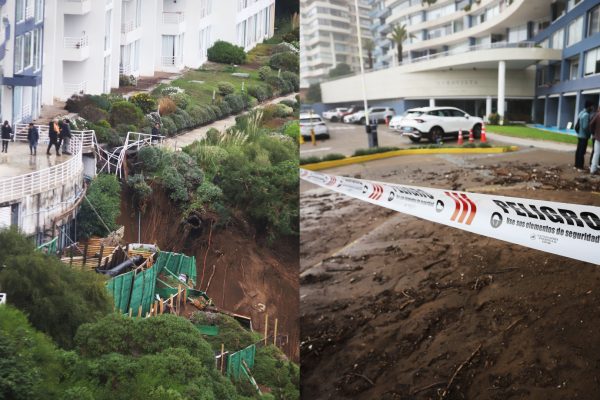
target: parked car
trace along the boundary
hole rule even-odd
[[[299,117],[301,134],[305,139],[310,140],[311,134],[311,130],[314,129],[315,135],[318,138],[329,139],[330,137],[327,126],[321,116],[317,114],[313,113],[301,113]]]
[[[394,131],[401,133],[401,124],[403,119],[413,111],[413,109],[411,109],[406,111],[401,115],[397,115],[391,118],[389,125],[389,128]]]
[[[349,108],[337,108],[323,112],[322,116],[323,118],[332,122],[336,122],[340,121],[343,115],[348,109]]]
[[[468,136],[469,130],[473,129],[473,136],[478,139],[480,137],[483,120],[478,117],[471,116],[467,113],[457,108],[451,107],[423,107],[412,109],[403,118],[401,124],[401,131],[403,136],[408,136],[412,142],[418,143],[422,138],[426,138],[433,142],[437,142],[445,137],[457,137],[459,130],[462,130],[463,134]]]
[[[348,116],[360,111],[364,110],[364,107],[360,106],[352,106],[348,108],[346,112],[342,113],[341,117],[341,121],[347,123],[347,118]]]
[[[368,116],[371,121],[382,122],[389,118],[394,117],[395,113],[394,109],[390,107],[371,107],[368,111]],[[364,110],[350,115],[345,118],[344,122],[349,121],[347,122],[351,123],[365,124],[365,118],[366,118]]]

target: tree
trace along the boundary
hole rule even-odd
[[[78,270],[71,268],[55,258],[36,251],[33,244],[26,237],[14,230],[0,231],[0,291],[7,294],[8,303],[26,313],[32,325],[50,336],[62,347],[70,348],[76,331],[81,324],[94,321],[112,311],[113,305],[105,286],[103,277],[93,272]]]
[[[369,65],[369,69],[373,69],[373,51],[375,48],[375,43],[370,39],[366,39],[363,43],[365,50],[367,50]]]
[[[82,237],[87,238],[95,235],[103,237],[117,228],[116,220],[120,214],[120,183],[114,175],[102,174],[96,177],[92,182],[88,190],[87,199],[82,204],[81,210],[78,215],[78,229]]]
[[[398,62],[402,64],[403,55],[402,57],[403,47],[403,43],[406,39],[415,37],[414,35],[408,33],[406,29],[406,25],[395,25],[392,31],[390,38],[396,45],[397,49]]]
[[[337,77],[351,74],[352,73],[352,69],[351,68],[348,64],[344,63],[338,63],[334,68],[330,69],[329,74],[330,77]]]
[[[309,103],[319,103],[322,101],[320,84],[318,83],[314,83],[309,86],[309,87],[306,94],[306,101],[307,99]]]

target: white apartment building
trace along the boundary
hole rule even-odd
[[[312,83],[316,83],[328,78],[329,70],[341,63],[349,64],[353,71],[358,71],[360,67],[358,52],[358,44],[356,22],[356,10],[354,1],[346,0],[301,0],[301,87],[306,88]],[[371,38],[371,21],[369,14],[371,7],[368,0],[359,0],[359,14],[362,40],[364,41]]]
[[[0,0],[0,65],[2,69],[2,86],[0,92],[0,116],[14,123],[29,121],[38,118],[42,104],[52,104],[56,98],[64,100],[76,93],[101,94],[119,86],[119,75],[152,76],[157,71],[178,72],[186,68],[197,68],[207,61],[207,49],[217,40],[225,40],[249,50],[274,34],[275,12],[275,0],[227,0],[220,2],[213,0]]]

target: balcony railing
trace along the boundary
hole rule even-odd
[[[410,64],[412,63],[440,58],[452,55],[461,54],[474,51],[505,48],[532,48],[536,46],[535,42],[520,42],[512,43],[503,41],[501,42],[489,43],[470,46],[459,49],[445,51],[410,59],[404,59],[402,65]]]
[[[64,93],[66,96],[70,96],[74,94],[82,94],[86,92],[87,90],[87,83],[88,82],[85,81],[78,83],[64,83]]]
[[[131,75],[132,73],[132,66],[129,64],[121,64],[119,67],[119,73],[122,75]]]
[[[161,62],[162,66],[167,67],[177,67],[181,65],[182,63],[182,57],[180,56],[172,56],[164,57],[165,56],[161,57]]]
[[[87,34],[86,36],[78,37],[65,37],[64,40],[64,45],[66,49],[78,49],[89,46],[89,40]]]
[[[129,21],[121,24],[121,33],[127,34],[128,33],[134,31],[138,27],[135,22],[136,21]]]
[[[181,12],[163,12],[162,15],[162,19],[164,24],[178,24],[184,22],[184,14]]]

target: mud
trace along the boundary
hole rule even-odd
[[[269,315],[269,335],[273,334],[274,319],[278,319],[278,335],[287,335],[287,343],[282,349],[290,358],[297,362],[299,358],[298,294],[298,239],[284,239],[277,243],[267,244],[256,238],[254,232],[240,216],[234,216],[226,226],[217,225],[218,219],[211,214],[183,221],[180,210],[173,206],[159,187],[155,185],[153,199],[141,216],[141,242],[156,243],[163,250],[183,253],[196,257],[197,271],[197,288],[206,291],[217,307],[227,311],[252,317],[253,329],[264,333],[265,315]],[[125,189],[122,198],[120,223],[126,227],[124,239],[128,242],[138,242],[138,216]]]
[[[301,207],[301,254],[310,254],[309,262],[302,261],[301,294],[301,344],[303,399],[595,399],[600,389],[600,339],[596,333],[600,327],[600,270],[597,266],[483,237],[397,213],[391,213],[360,201],[346,198],[308,184],[302,184]],[[572,155],[536,150],[527,150],[514,154],[487,156],[444,156],[397,159],[342,168],[328,172],[384,181],[550,200],[600,206],[600,179],[572,170]]]

